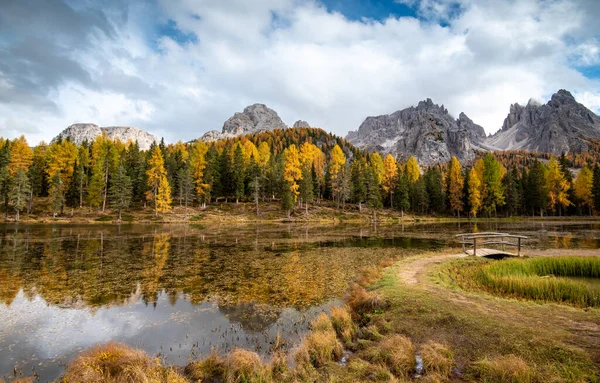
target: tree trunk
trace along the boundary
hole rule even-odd
[[[308,217],[308,203],[305,203],[305,212]]]
[[[20,218],[19,211],[20,210],[16,209],[16,222],[18,223]]]
[[[107,196],[108,180],[108,162],[105,169],[105,178],[104,193],[103,200],[102,211],[104,214],[105,210]]]

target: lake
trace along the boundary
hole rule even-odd
[[[0,378],[12,377],[15,371],[27,375],[37,374],[43,382],[57,378],[73,355],[95,344],[116,340],[138,347],[171,363],[181,365],[214,349],[225,352],[235,347],[249,348],[266,356],[279,334],[289,349],[297,344],[313,319],[320,313],[339,303],[351,282],[359,277],[361,270],[390,258],[394,259],[440,248],[452,243],[454,233],[474,231],[507,231],[531,236],[530,245],[541,248],[577,248],[596,249],[600,247],[600,225],[596,223],[534,222],[503,223],[461,223],[370,226],[233,225],[208,226],[192,225],[0,225],[0,374]]]

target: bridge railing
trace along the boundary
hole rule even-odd
[[[517,256],[521,256],[522,239],[528,239],[528,236],[514,235],[508,233],[492,232],[481,232],[479,233],[463,233],[455,235],[456,238],[460,237],[460,242],[465,253],[467,253],[467,246],[473,246],[473,255],[476,256],[477,252],[477,248],[486,245],[502,245],[502,251],[505,251],[506,246],[517,248]]]

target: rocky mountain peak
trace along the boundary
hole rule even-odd
[[[204,134],[200,139],[204,141],[210,141],[242,135],[277,129],[284,129],[287,127],[275,111],[262,104],[255,104],[245,107],[242,113],[237,112],[224,123],[221,132],[213,130]]]
[[[308,124],[308,122],[302,120],[298,120],[293,124],[293,128],[308,128],[312,127]]]
[[[551,153],[557,155],[567,152],[580,152],[588,149],[588,143],[590,139],[600,139],[600,118],[581,104],[577,102],[570,92],[561,89],[551,97],[547,104],[543,105],[531,101],[524,107],[517,104],[512,105],[500,131],[495,134],[486,141],[487,147],[491,150],[530,150]]]
[[[65,139],[69,138],[70,140],[79,145],[86,141],[90,143],[105,132],[110,139],[118,139],[124,142],[130,141],[137,142],[141,150],[148,150],[153,142],[159,141],[155,136],[145,131],[135,127],[127,126],[117,126],[101,127],[92,123],[77,123],[69,126],[56,136],[53,140],[54,141],[60,138]]]
[[[346,139],[360,148],[379,151],[385,154],[390,153],[400,158],[407,158],[413,154],[423,164],[428,165],[440,162],[446,162],[455,155],[462,160],[472,160],[475,155],[475,149],[479,148],[479,144],[485,137],[485,132],[483,128],[476,124],[463,113],[455,120],[443,105],[434,104],[430,98],[418,103],[416,107],[411,107],[386,115],[366,118],[357,131],[349,132]]]

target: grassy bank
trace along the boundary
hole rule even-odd
[[[538,301],[566,303],[581,307],[600,307],[600,283],[594,284],[584,278],[600,278],[600,257],[538,257],[540,258],[506,260],[498,262],[478,261],[469,264],[459,263],[450,269],[453,278],[461,287],[469,289],[480,289],[491,293],[513,298],[529,299]]]

